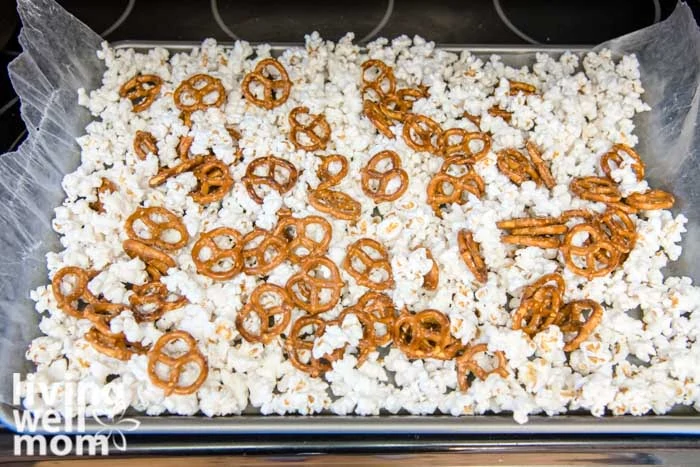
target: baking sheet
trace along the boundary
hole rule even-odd
[[[10,76],[22,103],[22,115],[30,135],[18,151],[0,156],[0,218],[5,226],[0,244],[0,257],[5,260],[0,278],[0,355],[10,356],[0,360],[0,419],[11,428],[11,374],[31,372],[31,364],[24,359],[24,353],[31,339],[39,334],[37,313],[28,297],[29,290],[47,282],[44,253],[59,248],[57,236],[51,229],[52,209],[63,201],[61,178],[79,165],[80,151],[75,141],[91,118],[86,109],[77,106],[77,88],[93,89],[99,86],[105,66],[94,55],[102,39],[51,0],[20,0],[18,7],[24,26],[19,38],[25,52],[10,65]],[[644,153],[651,185],[672,191],[677,195],[679,209],[689,218],[683,258],[669,269],[671,273],[689,275],[697,282],[700,278],[700,192],[694,181],[700,179],[700,128],[697,124],[700,103],[700,32],[687,5],[679,4],[672,16],[663,22],[596,47],[608,47],[616,54],[636,53],[640,63],[646,101],[654,109],[636,119],[640,153]],[[573,415],[552,417],[531,416],[528,425],[517,425],[510,416],[389,416],[369,417],[324,415],[316,416],[264,416],[249,415],[217,418],[168,416],[136,417],[141,423],[137,431],[167,433],[448,433],[503,434],[507,433],[700,434],[700,416],[683,414],[663,416],[598,418]],[[443,46],[446,50],[468,50],[479,55],[500,54],[505,63],[516,66],[532,64],[536,52],[558,53],[566,47],[489,47]],[[123,42],[114,46],[146,49],[159,45],[174,50],[189,50],[194,44]],[[99,430],[101,425],[87,422],[86,431]],[[577,52],[584,52],[579,48],[565,48]]]

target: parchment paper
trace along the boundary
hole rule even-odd
[[[65,197],[60,183],[64,175],[76,169],[80,160],[80,152],[74,138],[81,136],[90,118],[88,111],[77,105],[77,88],[96,89],[100,84],[104,68],[95,53],[103,39],[51,0],[19,0],[18,7],[23,24],[20,39],[24,52],[9,65],[10,76],[22,104],[22,116],[30,134],[18,151],[0,156],[0,222],[2,226],[0,288],[0,402],[12,402],[12,372],[28,373],[32,367],[23,356],[31,339],[39,334],[39,318],[29,297],[30,290],[48,282],[44,254],[60,247],[57,236],[50,227],[54,209]],[[620,54],[636,53],[641,65],[642,79],[646,92],[644,98],[653,108],[636,120],[641,152],[648,166],[648,176],[652,186],[673,191],[678,200],[677,206],[690,219],[682,259],[672,267],[672,273],[689,275],[696,281],[700,280],[700,191],[696,184],[700,177],[700,128],[698,124],[700,73],[700,32],[687,5],[679,4],[672,15],[663,22],[598,46],[607,47]]]

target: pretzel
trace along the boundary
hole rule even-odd
[[[531,337],[547,328],[555,320],[563,302],[563,298],[566,286],[563,277],[558,273],[544,275],[532,284],[526,287],[523,293],[520,304],[512,318],[512,329],[516,330],[521,329]]]
[[[69,266],[57,271],[54,275],[52,281],[52,291],[59,308],[68,315],[78,318],[84,318],[84,308],[87,304],[96,303],[98,299],[89,291],[88,284],[90,277],[89,272],[79,267]],[[72,283],[63,281],[70,277],[74,278]],[[64,292],[66,284],[70,287],[68,291]]]
[[[615,183],[608,178],[588,176],[574,179],[570,184],[570,190],[579,197],[586,200],[607,203],[620,201],[621,195]]]
[[[176,263],[168,254],[151,247],[140,241],[130,239],[123,242],[122,247],[126,254],[131,258],[139,257],[146,265],[146,271],[153,280],[159,280],[161,276],[167,274],[168,269],[176,267]]]
[[[367,313],[355,307],[350,307],[342,311],[338,316],[335,321],[338,326],[342,326],[343,321],[347,315],[352,314],[356,316],[361,325],[363,331],[363,335],[357,346],[358,352],[357,362],[356,366],[359,368],[366,360],[371,352],[375,351],[378,345],[375,335],[374,322],[373,318]]]
[[[301,270],[289,278],[285,288],[289,296],[296,306],[312,314],[322,313],[333,308],[339,301],[343,285],[338,268],[331,260],[322,256],[305,259],[300,265]]]
[[[287,256],[290,261],[294,263],[299,263],[308,257],[319,256],[326,253],[332,236],[332,226],[327,220],[319,216],[308,216],[304,218],[294,218],[290,216],[284,216],[280,220],[274,231],[274,235],[287,241]],[[313,235],[313,227],[316,227],[317,235]]]
[[[363,103],[363,113],[375,127],[381,133],[388,138],[393,139],[395,136],[391,129],[392,123],[389,117],[385,114],[377,103],[367,99]]]
[[[111,320],[123,311],[129,310],[128,306],[121,304],[116,304],[108,302],[98,301],[99,302],[90,303],[86,306],[83,313],[83,317],[91,322],[97,331],[106,335],[117,336],[111,331],[110,324]]]
[[[317,176],[321,182],[317,187],[321,189],[329,188],[340,183],[347,174],[349,165],[346,157],[339,154],[333,154],[326,156],[320,156],[322,161],[317,171]],[[341,168],[335,172],[331,171],[331,164],[338,164]]]
[[[404,194],[408,187],[408,175],[406,171],[401,168],[401,160],[398,154],[393,151],[386,150],[378,153],[373,156],[365,167],[361,169],[361,183],[362,189],[365,194],[376,202],[389,201],[393,201],[399,198]],[[390,161],[390,166],[384,170],[379,170],[378,166],[386,161]],[[388,191],[389,185],[396,180],[399,182],[397,187],[390,192]]]
[[[488,109],[488,114],[494,117],[499,117],[503,119],[506,123],[510,123],[512,116],[512,112],[502,109],[496,105],[495,105]]]
[[[198,155],[191,158],[189,156],[189,150],[193,141],[193,137],[181,137],[178,144],[177,151],[181,161],[180,163],[172,167],[166,168],[161,168],[156,175],[149,180],[149,186],[154,188],[164,183],[167,179],[191,170],[202,163],[206,157],[202,155]]]
[[[555,249],[560,247],[561,243],[558,238],[539,235],[505,235],[501,237],[502,243],[516,245],[541,248],[546,249]]]
[[[421,98],[427,97],[427,90],[419,88],[406,88],[397,90],[395,93],[385,95],[377,104],[379,110],[386,118],[400,122],[404,122],[406,118],[410,113],[413,107],[414,102]]]
[[[199,238],[192,248],[192,258],[198,273],[202,274],[216,280],[228,280],[240,273],[243,267],[242,248],[242,236],[237,230],[227,227],[220,227],[201,234]],[[226,237],[230,242],[222,246],[222,242],[216,242]]]
[[[465,111],[462,115],[462,117],[468,120],[473,124],[480,130],[481,116],[471,114]]]
[[[344,354],[344,348],[335,349],[330,355],[327,354],[318,359],[314,358],[312,352],[315,340],[324,335],[327,322],[318,316],[304,316],[295,321],[285,343],[285,347],[289,360],[295,368],[308,374],[312,377],[319,377],[324,373],[332,369],[332,362],[341,359]],[[305,330],[309,327],[313,328],[312,333]]]
[[[128,237],[133,240],[137,240],[147,245],[169,251],[178,249],[186,245],[189,239],[189,235],[186,228],[180,219],[172,212],[162,207],[149,207],[147,208],[138,208],[135,212],[130,215],[125,224],[125,230]],[[134,225],[137,221],[141,223],[147,231],[148,236],[144,237],[138,234],[134,229]],[[179,234],[179,239],[175,241],[165,237],[166,234],[174,231]]]
[[[526,144],[526,149],[543,184],[550,190],[556,186],[556,182],[553,177],[549,168],[544,162],[538,149],[532,141],[528,141]]]
[[[459,348],[459,343],[452,338],[450,331],[450,322],[448,317],[435,309],[429,309],[413,314],[404,312],[395,320],[393,332],[394,340],[397,347],[410,359],[421,359],[430,358],[444,360],[452,359]]]
[[[151,153],[158,156],[158,151],[157,142],[152,133],[138,130],[140,131],[136,131],[133,143],[133,149],[135,153],[140,160],[145,160],[147,154]]]
[[[148,374],[151,381],[154,385],[164,390],[165,396],[169,396],[172,394],[185,395],[195,393],[206,379],[208,374],[208,367],[206,359],[198,349],[195,339],[187,332],[179,330],[166,333],[160,337],[148,354]],[[199,367],[199,374],[193,382],[187,385],[181,385],[180,380],[181,373],[187,365],[194,365]],[[183,341],[187,349],[184,354],[175,357],[168,355],[165,351],[166,346],[177,341]],[[155,372],[159,364],[168,368],[168,376],[164,380]]]
[[[524,218],[517,218],[500,221],[496,224],[498,228],[505,230],[532,228],[537,228],[547,226],[561,224],[562,219],[554,217],[528,217]]]
[[[531,161],[516,149],[512,148],[506,148],[499,152],[497,158],[497,165],[501,172],[505,174],[513,183],[519,186],[525,181],[530,180],[534,181],[538,186],[542,181],[535,167]]]
[[[360,285],[379,291],[388,289],[394,285],[392,270],[387,251],[383,245],[375,240],[368,238],[362,238],[349,246],[343,263],[343,267],[356,281]],[[386,277],[378,278],[372,273],[376,271],[384,271]]]
[[[240,141],[242,137],[241,133],[232,126],[230,125],[226,125],[225,128],[230,137],[231,137],[232,141],[236,147],[235,158],[234,164],[239,162],[243,157],[242,147],[240,145]]]
[[[127,341],[123,333],[116,334],[105,334],[100,332],[97,328],[93,327],[84,334],[85,340],[97,351],[110,357],[124,361],[128,361],[134,354],[145,354],[147,349],[140,344]]]
[[[290,94],[292,83],[284,66],[277,60],[273,58],[266,58],[257,63],[254,69],[243,78],[241,85],[242,92],[245,98],[254,105],[270,110],[283,104],[286,102]],[[250,87],[255,83],[262,87],[262,97],[256,96]]]
[[[461,355],[456,358],[456,367],[459,390],[463,392],[469,390],[468,374],[471,372],[482,381],[487,379],[492,374],[497,374],[504,378],[508,377],[509,373],[506,367],[506,360],[504,352],[499,350],[492,352],[497,360],[497,365],[492,369],[488,371],[479,365],[474,358],[476,354],[488,351],[488,345],[484,343],[467,347]]]
[[[403,137],[406,144],[414,150],[419,152],[423,151],[438,155],[442,152],[438,142],[442,133],[440,125],[430,118],[423,115],[418,115],[412,114],[406,117],[403,128]]]
[[[629,215],[630,214],[638,214],[639,209],[631,206],[627,204],[623,199],[622,201],[605,203],[607,207],[612,208],[618,209],[624,212]]]
[[[573,209],[569,210],[563,211],[559,218],[560,218],[563,223],[573,218],[580,218],[586,221],[590,221],[594,218],[594,214],[592,212],[582,209]]]
[[[196,167],[193,172],[198,184],[190,194],[195,202],[204,205],[223,199],[230,190],[233,185],[233,180],[230,174],[228,165],[214,156],[206,156],[203,161],[202,164]]]
[[[149,108],[158,96],[162,85],[162,80],[159,76],[150,74],[148,75],[139,75],[135,76],[121,86],[119,93],[120,97],[129,99],[132,104],[132,111],[137,113]]]
[[[632,193],[625,199],[625,203],[636,209],[643,210],[655,210],[668,209],[672,208],[675,203],[675,197],[670,193],[657,189],[653,189],[643,193]]]
[[[472,233],[465,229],[459,230],[458,237],[457,236],[459,251],[461,256],[466,265],[472,273],[477,281],[484,283],[487,281],[487,268],[480,252],[480,245],[474,241]]]
[[[534,94],[538,91],[535,86],[527,83],[512,80],[508,80],[509,84],[509,95],[514,96],[518,94],[518,93],[522,93],[526,95]]]
[[[622,165],[623,160],[620,153],[624,153],[633,160],[631,167],[635,173],[638,181],[643,180],[645,173],[645,165],[638,153],[628,146],[623,144],[614,144],[610,151],[606,153],[601,157],[600,164],[602,170],[608,178],[611,178],[611,173],[610,162],[615,163],[618,167]]]
[[[468,200],[467,193],[470,193],[479,198],[483,196],[485,189],[485,185],[483,179],[476,173],[468,162],[460,156],[453,156],[445,160],[439,173],[432,177],[427,187],[427,199],[428,203],[433,209],[437,216],[441,217],[440,206],[456,203],[463,206]],[[464,174],[456,176],[449,173],[451,169],[460,165],[464,166]]]
[[[132,288],[133,294],[129,296],[129,302],[132,308],[134,318],[138,323],[149,322],[153,322],[162,317],[165,313],[185,306],[188,302],[187,298],[170,293],[166,286],[161,282],[157,281],[153,281],[142,285],[134,285]]]
[[[608,206],[606,212],[596,218],[595,225],[602,231],[607,234],[610,240],[621,253],[629,253],[634,247],[637,237],[636,227],[634,222],[625,212],[618,208]]]
[[[601,305],[590,299],[584,299],[571,302],[565,305],[561,310],[554,322],[561,329],[562,333],[576,333],[575,337],[566,343],[563,350],[569,352],[575,350],[587,339],[602,320],[603,310]],[[583,317],[583,310],[591,310],[587,319]],[[585,320],[581,321],[582,317]]]
[[[246,169],[246,173],[242,180],[250,197],[258,204],[263,204],[265,198],[259,194],[258,187],[264,185],[276,191],[282,195],[290,191],[296,183],[298,178],[298,172],[295,166],[290,162],[275,156],[270,155],[252,160]]]
[[[244,236],[241,242],[241,254],[243,265],[243,273],[250,275],[257,275],[266,274],[283,262],[288,257],[287,245],[285,240],[264,229],[257,228]]]
[[[284,288],[270,283],[262,283],[254,290],[246,304],[236,316],[235,325],[241,336],[249,342],[268,344],[283,332],[290,322],[293,304]],[[250,330],[246,323],[249,317],[253,317],[259,324],[258,330]]]
[[[584,223],[575,226],[568,232],[561,247],[566,265],[574,272],[591,280],[592,278],[604,276],[616,268],[619,263],[620,256],[620,252],[614,244],[604,236],[606,235],[592,224]],[[586,233],[588,236],[587,240],[580,245],[574,245],[573,240],[579,233]],[[574,258],[582,258],[586,261],[584,266],[579,266],[574,262]]]
[[[309,151],[321,150],[325,149],[330,138],[331,132],[331,128],[323,114],[314,115],[310,113],[308,107],[296,107],[289,113],[290,135],[290,140],[297,149],[302,149]],[[311,121],[305,124],[300,122],[298,116],[304,116]],[[306,142],[299,140],[300,135],[305,136]]]
[[[368,60],[361,64],[362,72],[361,78],[362,82],[361,93],[364,97],[369,90],[374,91],[375,95],[374,97],[380,99],[387,95],[393,94],[396,87],[395,79],[392,68],[380,60]],[[376,71],[376,73],[371,73],[373,76],[368,76],[368,72]]]
[[[369,315],[375,324],[381,324],[385,326],[385,330],[381,335],[377,335],[377,329],[375,325],[374,329],[374,338],[377,346],[384,346],[390,343],[392,340],[393,327],[396,316],[396,309],[390,297],[381,293],[372,291],[368,291],[360,298],[354,307]]]
[[[308,200],[311,205],[319,211],[330,215],[339,219],[353,221],[358,219],[361,214],[361,204],[348,195],[342,192],[326,189],[317,189],[310,192]]]
[[[439,282],[439,278],[440,272],[439,267],[432,254],[429,249],[425,248],[427,258],[432,262],[432,266],[429,272],[425,274],[422,286],[427,290],[433,291],[437,289]]]
[[[104,193],[112,193],[117,191],[117,187],[113,182],[106,178],[102,176],[100,185],[97,189],[97,200],[93,202],[89,203],[89,207],[95,211],[102,213],[104,212],[104,206],[99,196]]]
[[[226,93],[221,80],[205,74],[196,74],[185,80],[178,86],[173,95],[174,100],[176,107],[182,111],[184,122],[187,127],[191,126],[191,114],[196,111],[201,110],[205,110],[210,107],[219,107],[226,101]],[[211,96],[216,96],[215,100],[206,99]]]
[[[491,137],[486,133],[476,132],[472,132],[459,128],[451,128],[441,133],[437,144],[440,149],[442,157],[447,158],[454,156],[459,156],[465,159],[465,162],[473,164],[485,158],[490,150],[491,146]],[[473,151],[470,145],[471,141],[480,141],[482,147],[477,152]],[[458,139],[455,143],[449,141],[454,138]]]

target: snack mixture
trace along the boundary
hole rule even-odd
[[[672,215],[673,195],[648,186],[643,155],[635,152],[634,115],[647,110],[635,56],[613,60],[609,51],[556,57],[540,53],[531,69],[506,67],[497,55],[487,59],[441,50],[420,38],[379,39],[363,50],[347,35],[336,44],[308,35],[305,46],[272,57],[269,46],[239,42],[227,50],[209,39],[189,54],[154,49],[144,53],[105,47],[98,53],[107,65],[102,88],[78,97],[96,118],[81,139],[82,165],[64,179],[65,200],[52,223],[65,250],[47,255],[51,283],[32,292],[45,336],[35,339],[26,354],[38,367],[30,382],[93,381],[100,389],[91,393],[87,412],[114,415],[130,407],[149,413],[236,415],[251,407],[264,414],[354,413],[471,414],[510,411],[519,423],[536,413],[557,414],[581,408],[595,415],[664,413],[677,404],[695,405],[700,400],[699,292],[689,278],[663,277],[662,268],[679,257],[686,218]],[[29,403],[34,410],[65,406],[64,393],[50,401],[37,397]]]

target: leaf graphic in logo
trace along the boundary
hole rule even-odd
[[[123,452],[126,451],[126,439],[124,432],[136,431],[140,425],[140,421],[132,418],[121,418],[123,415],[123,411],[119,416],[118,420],[111,419],[111,423],[106,423],[101,420],[99,416],[94,415],[93,417],[98,424],[104,428],[100,430],[96,433],[96,436],[102,435],[107,437],[108,440],[111,439],[113,446],[118,450]]]

